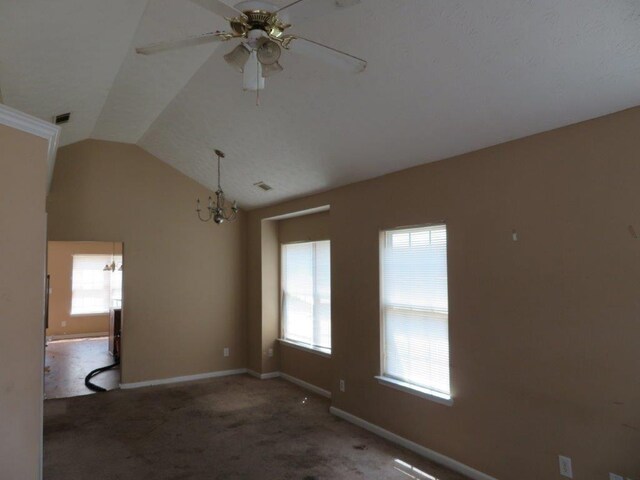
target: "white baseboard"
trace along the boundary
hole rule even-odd
[[[46,337],[47,341],[52,341],[70,339],[90,338],[97,337],[105,337],[109,336],[109,332],[95,332],[93,333],[84,333],[72,334],[52,335]]]
[[[185,376],[175,377],[153,380],[129,383],[120,383],[120,389],[133,389],[151,386],[162,385],[186,382],[206,379],[227,376],[243,374],[247,373],[247,368],[242,368],[240,369],[211,372]]]
[[[331,399],[331,392],[292,376],[281,372],[270,372],[265,374],[261,374],[255,371],[251,370],[247,370],[247,373],[250,375],[263,380],[268,379],[277,378],[281,378],[319,395]]]
[[[303,388],[308,390],[321,396],[331,399],[331,392],[322,388],[287,374],[281,372],[280,377]]]
[[[494,478],[460,462],[425,447],[364,420],[347,412],[332,406],[329,411],[334,415],[363,428],[377,435],[401,446],[415,453],[464,475],[474,480],[498,480]]]
[[[247,369],[247,373],[252,376],[262,380],[269,379],[277,378],[281,376],[281,373],[277,371],[262,374],[257,372],[253,370]]]

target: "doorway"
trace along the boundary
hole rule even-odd
[[[119,364],[123,297],[123,275],[124,271],[123,242],[49,241],[47,253],[47,284],[44,390],[46,399],[70,397],[95,393],[96,389],[85,384],[85,379],[91,372],[103,367],[112,366],[89,380],[100,389],[109,390],[119,388],[120,380]]]

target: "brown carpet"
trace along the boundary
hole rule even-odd
[[[333,416],[328,412],[329,402],[281,379],[261,381],[244,375],[190,383],[125,391],[118,390],[96,395],[46,401],[44,429],[44,480],[166,480],[263,479],[268,480],[373,479],[464,480],[465,478]]]

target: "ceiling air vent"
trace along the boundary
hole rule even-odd
[[[258,182],[253,184],[264,191],[269,191],[273,189],[274,188],[267,184],[262,181]]]
[[[69,112],[67,113],[59,114],[54,117],[54,123],[57,125],[64,124],[69,122],[71,113]]]

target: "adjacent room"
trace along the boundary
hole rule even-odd
[[[45,308],[46,345],[45,354],[45,399],[62,398],[90,394],[105,389],[117,388],[120,380],[118,364],[121,337],[122,288],[123,268],[123,245],[119,242],[47,242],[47,294]],[[100,374],[101,385],[96,385],[92,380],[93,376]],[[109,366],[104,372],[98,370],[91,376],[92,371]]]
[[[229,0],[0,0],[0,371],[0,478],[10,480],[414,479],[427,480],[640,480],[640,134],[640,3],[633,0],[256,0],[236,2]]]

